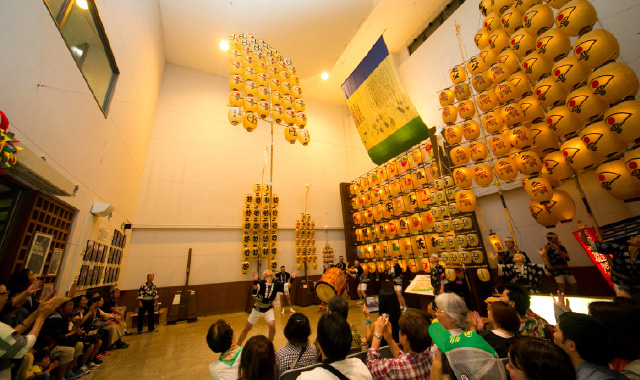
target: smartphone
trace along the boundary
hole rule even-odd
[[[379,305],[378,296],[367,296],[365,299],[365,305],[366,305],[369,312],[372,313],[379,312]]]

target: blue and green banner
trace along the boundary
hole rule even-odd
[[[401,84],[396,70],[383,37],[381,36],[358,66],[345,81],[341,86],[347,99],[347,104],[363,143],[372,161],[379,165],[396,156],[429,137],[428,130]]]

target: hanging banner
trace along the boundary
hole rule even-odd
[[[401,84],[383,37],[381,36],[358,66],[341,86],[347,99],[347,104],[363,143],[372,161],[379,165],[396,156],[429,137],[428,130]]]
[[[610,275],[611,268],[607,259],[605,255],[597,252],[592,251],[591,247],[584,244],[580,237],[580,231],[576,231],[572,233],[582,248],[583,248],[597,268],[612,289],[614,289],[614,286],[611,280],[611,273]],[[595,229],[591,227],[584,230],[586,235],[587,239],[591,241],[597,241],[596,233]]]

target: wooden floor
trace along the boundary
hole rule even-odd
[[[207,368],[212,362],[218,359],[218,355],[210,351],[205,340],[208,329],[213,322],[222,319],[231,323],[237,335],[246,323],[249,314],[242,312],[203,317],[193,323],[182,322],[170,326],[164,325],[158,326],[159,332],[129,335],[122,339],[131,345],[128,349],[115,350],[106,358],[100,368],[93,371],[82,379],[128,379],[145,380],[168,379],[211,379]],[[276,350],[283,347],[287,342],[282,331],[290,315],[287,307],[284,315],[278,307],[275,311],[276,319],[276,334],[274,345]],[[364,336],[365,332],[365,319],[361,311],[361,305],[357,305],[356,301],[349,301],[350,307],[348,321],[356,326],[359,333]],[[310,340],[315,340],[317,322],[322,314],[315,305],[307,307],[294,307],[295,311],[304,313],[310,320],[312,333]],[[259,334],[268,335],[268,328],[265,320],[260,320],[253,328],[248,337]],[[378,316],[372,314],[372,319]]]

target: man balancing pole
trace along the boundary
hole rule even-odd
[[[272,342],[275,336],[275,320],[273,308],[273,303],[278,292],[284,292],[284,282],[273,282],[273,271],[266,269],[263,274],[264,279],[259,281],[259,275],[253,272],[253,281],[252,293],[256,299],[252,312],[245,326],[238,337],[237,344],[241,346],[248,333],[259,319],[264,318],[268,325],[269,329],[269,341]],[[288,283],[291,284],[297,275],[297,270],[292,273]]]

